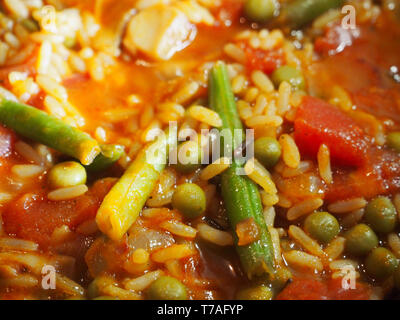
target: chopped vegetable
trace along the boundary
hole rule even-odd
[[[254,153],[257,160],[261,162],[266,168],[271,168],[276,165],[279,160],[281,156],[281,148],[279,143],[276,139],[269,137],[258,138],[254,143]]]
[[[274,0],[247,0],[244,7],[245,15],[250,21],[257,22],[266,22],[272,18],[277,12],[278,7],[278,3]]]
[[[237,170],[242,168],[242,164],[234,159],[231,167],[222,174],[221,188],[225,206],[232,230],[236,230],[237,224],[249,218],[253,218],[259,229],[259,240],[246,246],[238,246],[238,238],[235,234],[236,249],[240,258],[241,263],[245,272],[250,279],[256,276],[268,276],[274,279],[274,271],[273,248],[270,235],[264,220],[260,195],[257,187],[249,178],[237,174]],[[243,130],[242,124],[238,115],[225,64],[218,62],[211,71],[209,88],[210,92],[210,103],[213,109],[218,112],[223,122],[223,129],[230,130],[233,136],[234,129]],[[225,142],[231,144],[232,150],[236,149],[241,142],[236,141],[232,142]]]
[[[46,145],[66,155],[76,158],[83,164],[87,165],[91,164],[100,151],[100,147],[97,142],[88,135],[75,128],[70,126],[62,121],[53,117],[38,109],[26,105],[11,101],[3,100],[0,103],[0,122],[6,126],[12,129],[19,134],[23,136]]]
[[[156,60],[168,60],[177,52],[181,50],[191,42],[195,33],[195,27],[189,21],[183,12],[176,8],[169,6],[157,5],[145,9],[133,17],[129,23],[124,41],[125,46],[134,54],[138,49]]]
[[[351,229],[345,234],[346,242],[346,252],[347,252],[353,255],[360,256],[365,255],[378,245],[378,237],[370,227],[364,224],[358,224]]]
[[[291,84],[294,88],[302,90],[305,88],[305,81],[301,71],[293,67],[287,65],[283,66],[282,66],[277,69],[272,73],[271,78],[277,88],[284,81],[285,81]]]
[[[372,250],[365,260],[365,267],[366,271],[369,275],[375,279],[380,280],[384,279],[388,277],[394,273],[398,266],[398,261],[392,252],[385,248],[381,247]]]
[[[154,281],[150,286],[147,291],[147,295],[150,300],[187,300],[188,296],[186,287],[177,279],[169,276],[162,276]]]
[[[371,227],[375,231],[379,233],[389,233],[393,231],[396,226],[397,222],[397,213],[395,208],[391,200],[388,197],[380,196],[371,200],[366,207],[365,212],[365,217],[366,221]]]
[[[58,188],[62,188],[80,185],[86,183],[87,176],[85,168],[80,164],[76,162],[72,161],[63,162],[56,165],[50,169],[48,176],[48,182],[51,188],[57,189]]]
[[[119,145],[101,145],[101,152],[94,160],[89,166],[86,166],[87,171],[92,172],[99,172],[105,170],[110,167],[116,162],[120,159],[124,152],[124,147]]]
[[[302,103],[297,110],[295,122],[295,137],[296,143],[302,153],[313,156],[317,155],[320,145],[324,144],[329,148],[332,161],[342,165],[359,166],[365,163],[367,158],[367,144],[364,138],[364,134],[361,128],[349,117],[333,106],[323,101],[313,97],[308,96],[303,98]]]
[[[309,215],[306,219],[304,223],[304,230],[308,233],[314,238],[320,242],[324,244],[328,243],[336,237],[340,230],[340,226],[339,223],[335,217],[327,212],[316,212]]]
[[[155,186],[158,179],[166,164],[168,138],[165,134],[157,138],[157,140],[142,150],[120,179],[106,196],[97,213],[96,220],[100,230],[114,240],[119,240],[135,221]]]
[[[172,204],[173,208],[179,211],[186,217],[192,219],[196,218],[203,214],[206,208],[206,197],[204,192],[198,185],[191,183],[186,183],[177,187],[173,195],[172,200]]]
[[[294,28],[300,28],[305,25],[311,22],[316,18],[328,10],[340,7],[344,2],[343,0],[295,0],[288,5],[284,10],[282,14],[285,20]]]

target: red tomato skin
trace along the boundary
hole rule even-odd
[[[360,166],[366,162],[368,145],[363,131],[353,120],[338,109],[322,100],[309,96],[305,96],[297,111],[296,118],[294,124],[295,129],[294,134],[297,145],[302,153],[314,157],[316,156],[321,144],[327,145],[330,151],[331,158],[334,164],[349,166]]]
[[[2,214],[5,230],[9,235],[14,235],[20,238],[35,241],[45,248],[50,244],[51,236],[55,228],[66,225],[72,229],[83,222],[95,217],[102,200],[112,185],[112,183],[100,181],[93,185],[90,191],[86,194],[75,199],[62,201],[52,201],[48,200],[45,193],[29,194],[25,194],[18,199],[7,206]]]
[[[316,280],[308,279],[295,279],[293,282],[286,286],[286,288],[277,295],[277,300],[328,300],[328,294],[327,287],[321,282]]]
[[[298,278],[286,286],[277,296],[277,300],[369,300],[371,295],[371,288],[366,284],[357,281],[354,289],[344,289],[342,286],[342,279],[331,279],[327,281],[321,281],[313,279]]]

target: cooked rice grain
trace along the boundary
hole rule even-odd
[[[79,185],[77,186],[62,188],[52,191],[48,193],[48,199],[54,201],[61,201],[66,200],[73,199],[80,196],[84,194],[88,191],[88,187],[85,185]]]

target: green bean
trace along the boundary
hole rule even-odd
[[[150,144],[140,152],[138,156],[128,168],[123,175],[106,196],[103,201],[96,215],[96,221],[99,229],[113,240],[119,240],[126,232],[136,220],[139,214],[146,202],[167,162],[167,147],[170,143],[171,135],[165,134],[158,137],[156,141]]]
[[[294,28],[300,28],[307,24],[311,22],[316,18],[328,10],[340,7],[344,2],[344,0],[296,0],[289,3],[287,7],[283,11],[282,15],[283,15],[285,21]]]
[[[86,166],[87,171],[92,172],[100,172],[105,170],[112,166],[112,165],[120,159],[124,152],[124,147],[119,145],[101,145],[101,152],[94,160],[90,165]]]
[[[253,218],[259,229],[259,240],[244,246],[237,246],[238,238],[236,234],[234,235],[237,251],[243,268],[246,274],[250,279],[256,276],[268,276],[273,280],[275,271],[273,256],[273,248],[270,235],[264,220],[262,206],[258,188],[248,177],[237,174],[237,170],[242,168],[243,164],[234,159],[232,165],[222,175],[221,184],[222,196],[232,230],[236,230],[237,223]],[[243,132],[243,127],[238,115],[225,64],[221,62],[217,62],[210,73],[209,94],[210,105],[220,116],[223,123],[222,130],[229,130],[234,138],[234,129]],[[243,142],[233,138],[233,141],[224,141],[221,145],[225,146],[228,144],[233,151]]]
[[[178,159],[177,163],[175,167],[177,171],[184,174],[192,172],[198,169],[201,165],[201,149],[198,143],[194,141],[186,141],[179,145],[177,150],[178,152]]]
[[[244,11],[245,15],[250,21],[262,23],[267,21],[274,17],[275,13],[276,13],[278,8],[278,4],[276,0],[248,0],[245,2]]]
[[[36,108],[19,103],[7,100],[0,100],[0,123],[12,129],[20,135],[46,145],[66,155],[70,156],[79,160],[82,164],[87,165],[91,164],[95,158],[100,152],[100,147],[97,142],[85,133],[75,128],[70,126],[59,119],[55,118]]]

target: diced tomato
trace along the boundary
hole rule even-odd
[[[293,281],[293,282],[286,286],[286,288],[277,296],[277,300],[328,300],[328,291],[326,286],[320,281],[309,279],[297,279]]]
[[[0,156],[1,158],[5,158],[9,156],[12,152],[13,143],[14,143],[16,137],[14,133],[10,130],[0,125]]]
[[[327,284],[330,300],[369,300],[371,295],[371,288],[365,284],[360,282],[356,282],[354,288],[349,288],[347,289],[343,288],[342,281],[341,277],[340,279],[335,279],[329,280]]]
[[[339,24],[333,24],[325,29],[325,33],[322,37],[318,37],[315,42],[315,51],[325,55],[332,55],[338,53],[342,51],[347,47],[352,45],[353,41],[359,34],[359,29],[345,29]]]
[[[244,50],[247,58],[247,66],[249,70],[260,70],[267,74],[270,74],[276,69],[285,63],[284,53],[283,53],[282,49],[265,50],[259,49],[255,49],[246,43],[239,43],[240,47]]]
[[[330,151],[332,161],[337,164],[352,166],[359,166],[365,163],[367,158],[367,150],[368,146],[362,129],[349,117],[333,106],[319,99],[313,97],[307,96],[303,100],[297,111],[295,122],[295,139],[301,153],[315,157],[321,144],[327,145]]]
[[[286,288],[277,296],[277,300],[366,300],[370,299],[371,292],[371,288],[367,285],[360,282],[356,282],[355,288],[344,289],[342,285],[342,279],[329,280],[325,282],[312,279],[295,279],[293,282],[286,286]]]
[[[235,22],[239,22],[240,16],[242,15],[243,7],[243,2],[235,0],[225,0],[221,2],[221,5],[216,8],[215,12],[213,12],[215,16],[222,26],[228,27],[230,26]]]
[[[9,234],[15,235],[21,238],[35,241],[44,246],[48,246],[52,233],[55,228],[66,225],[72,228],[87,220],[94,218],[102,200],[112,185],[111,181],[103,180],[94,184],[90,191],[84,195],[72,200],[62,201],[51,201],[46,198],[45,194],[26,194],[10,204],[5,209],[2,215],[6,232]]]

